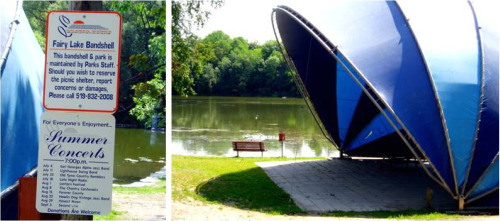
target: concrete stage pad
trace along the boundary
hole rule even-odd
[[[256,162],[277,185],[287,192],[299,207],[308,212],[322,213],[332,211],[393,211],[409,209],[426,209],[426,188],[430,187],[433,191],[431,203],[432,208],[440,210],[455,210],[458,204],[452,198],[449,193],[428,177],[420,165],[401,163],[390,164],[386,161],[376,160],[333,159],[331,160]]]

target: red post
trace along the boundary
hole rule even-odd
[[[39,213],[36,209],[36,191],[37,177],[23,177],[19,178],[18,195],[18,220],[57,220],[61,219],[61,214],[51,214]]]
[[[281,143],[282,149],[281,154],[283,158],[284,156],[284,148],[285,134],[286,133],[282,132],[280,133],[279,134],[279,140]]]
[[[286,133],[283,132],[279,133],[279,141],[285,141],[285,134]]]

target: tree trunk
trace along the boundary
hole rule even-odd
[[[68,10],[77,11],[102,11],[102,1],[72,1],[68,0]],[[91,215],[78,215],[66,214],[62,214],[61,219],[64,220],[93,220],[93,216]]]
[[[68,10],[83,11],[102,11],[102,1],[68,1]]]

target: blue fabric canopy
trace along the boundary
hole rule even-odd
[[[498,151],[499,147],[498,96],[498,31],[496,27],[497,15],[487,1],[468,2],[464,1],[429,2],[411,1],[339,1],[315,11],[306,11],[302,14],[287,6],[279,6],[273,13],[277,37],[282,45],[287,62],[296,73],[295,80],[304,97],[328,138],[343,152],[352,156],[388,156],[413,157],[429,163],[429,167],[423,166],[429,176],[441,185],[457,200],[464,200],[468,205],[491,194],[498,196]],[[498,206],[498,200],[491,200],[487,206]]]
[[[44,55],[22,10],[22,1],[0,1],[1,25],[1,44],[0,53],[2,53],[1,72],[1,177],[2,203],[2,219],[15,219],[17,215],[17,206],[15,189],[17,180],[37,167],[38,148],[39,120],[43,110],[42,105],[42,93],[44,62]]]

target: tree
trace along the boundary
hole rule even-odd
[[[202,27],[208,19],[210,12],[203,9],[204,5],[209,4],[212,8],[217,8],[223,5],[223,0],[204,0],[182,1],[176,1],[172,0],[171,13],[172,11],[172,22],[171,26],[172,34],[172,82],[173,92],[182,96],[194,95],[196,93],[194,89],[194,81],[203,71],[203,65],[202,61],[205,56],[196,49],[200,49],[198,38],[192,33],[194,26],[198,28]]]
[[[166,62],[165,58],[166,54],[166,5],[165,1],[155,1],[136,2],[118,1],[102,1],[102,11],[118,11],[122,16],[122,26],[120,68],[120,86],[118,110],[115,114],[118,124],[135,124],[140,123],[146,126],[150,126],[153,115],[165,116],[165,96]],[[24,1],[23,6],[31,26],[40,44],[44,50],[46,17],[48,12],[52,10],[66,10],[68,6],[68,1]],[[164,126],[164,118],[159,126]],[[156,103],[152,108],[150,103]]]
[[[46,18],[49,11],[58,10],[68,10],[68,2],[64,0],[58,0],[56,1],[23,1],[23,8],[28,18],[30,25],[32,28],[36,38],[41,47],[44,52],[45,50],[45,40],[46,32],[45,34]]]
[[[203,57],[195,62],[202,63],[202,69],[200,74],[195,74],[191,73],[193,89],[199,95],[234,96],[261,96],[284,97],[299,97],[291,73],[286,66],[282,55],[279,51],[278,43],[275,41],[269,41],[261,45],[256,42],[249,43],[246,39],[239,37],[231,39],[228,35],[221,31],[214,31],[208,35],[203,39],[193,39],[199,53]]]
[[[110,9],[119,11],[125,19],[123,20],[122,41],[122,45],[133,45],[136,47],[122,47],[122,52],[121,59],[128,62],[122,62],[122,70],[126,70],[126,73],[121,73],[122,77],[120,88],[120,102],[121,100],[120,112],[127,112],[138,120],[146,127],[151,127],[155,115],[161,117],[157,127],[165,127],[165,117],[166,108],[165,94],[166,64],[166,37],[165,33],[166,23],[166,5],[164,1],[137,2],[114,1],[109,5]]]

